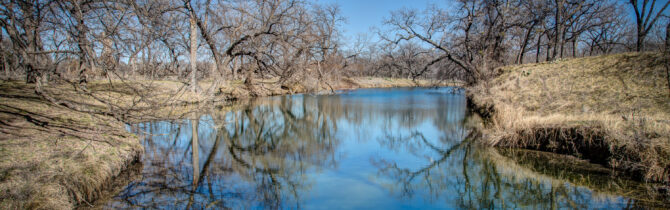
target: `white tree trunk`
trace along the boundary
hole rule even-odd
[[[191,79],[191,88],[192,92],[196,92],[197,88],[197,60],[196,62],[197,56],[197,29],[195,17],[191,16],[190,19],[190,30],[191,28],[190,35],[190,57]]]

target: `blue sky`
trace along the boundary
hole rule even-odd
[[[370,27],[381,25],[384,19],[389,17],[391,12],[397,10],[404,8],[413,8],[421,10],[425,9],[428,5],[433,4],[443,5],[448,1],[442,0],[318,0],[319,3],[328,4],[335,3],[339,5],[342,11],[342,15],[347,18],[347,22],[343,24],[345,39],[353,39],[358,34],[363,33],[367,33],[369,37],[373,36],[374,32],[370,30]]]
[[[441,7],[446,7],[452,1],[446,0],[315,0],[319,3],[326,4],[339,4],[342,11],[342,15],[348,20],[341,27],[345,35],[344,40],[354,40],[357,34],[367,33],[368,37],[371,41],[375,41],[375,32],[370,29],[372,26],[380,27],[384,19],[389,17],[391,12],[397,10],[404,8],[414,8],[419,10],[423,10],[431,4],[435,4]],[[632,7],[626,5],[631,19],[631,24],[634,24],[634,15]],[[657,0],[656,4],[659,8],[668,0]],[[670,14],[670,8],[663,13]],[[621,0],[623,4],[629,1]],[[655,14],[659,9],[655,8]]]

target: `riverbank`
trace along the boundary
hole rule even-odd
[[[397,78],[363,77],[353,77],[315,84],[304,84],[298,83],[280,84],[277,79],[257,79],[252,87],[247,86],[242,80],[227,81],[223,84],[219,84],[218,88],[212,88],[212,81],[202,81],[198,83],[198,93],[192,93],[186,83],[175,81],[152,81],[148,82],[126,81],[122,82],[114,81],[111,88],[106,80],[93,84],[91,89],[100,93],[100,97],[112,101],[121,101],[120,106],[131,109],[132,114],[127,114],[127,122],[139,122],[166,119],[182,119],[188,116],[192,111],[210,108],[212,104],[224,104],[231,101],[261,97],[308,93],[313,94],[332,94],[336,91],[370,88],[419,87],[449,86],[464,87],[465,83],[458,81],[437,81],[420,79],[416,80]],[[151,96],[151,99],[137,97],[132,94],[137,87],[141,87],[145,92],[140,94]],[[212,94],[205,93],[210,89],[214,89]],[[143,108],[145,107],[160,107],[158,108]]]
[[[570,59],[562,61],[520,65],[499,68],[500,75],[492,80],[468,89],[469,101],[489,120],[484,132],[483,143],[490,146],[522,148],[572,155],[608,167],[639,180],[654,182],[670,182],[670,97],[668,93],[665,64],[668,60],[659,53],[626,53],[613,55]]]
[[[544,193],[553,200],[559,202],[574,202],[572,207],[581,208],[586,208],[583,203],[573,197],[567,196],[575,188],[588,189],[592,191],[589,200],[598,201],[616,201],[622,196],[626,197],[625,201],[629,208],[668,208],[670,204],[670,197],[657,189],[662,188],[664,184],[656,183],[645,183],[631,180],[624,177],[612,176],[612,170],[601,165],[592,163],[569,155],[562,155],[554,153],[531,150],[511,148],[502,148],[484,147],[487,160],[493,162],[500,171],[500,175],[508,179],[525,180],[518,183],[565,183],[552,186],[551,191],[538,190],[538,193]]]
[[[58,100],[67,102],[89,110],[99,110],[115,114],[114,117],[101,114],[91,114],[79,112],[60,106],[55,105],[35,94],[33,86],[17,81],[1,81],[0,86],[0,148],[0,209],[69,209],[77,207],[88,207],[112,187],[113,180],[141,156],[144,150],[140,143],[140,137],[126,131],[124,122],[120,118],[127,122],[134,122],[161,119],[173,119],[183,117],[205,101],[227,101],[252,97],[245,85],[240,81],[232,81],[221,89],[214,97],[198,94],[192,94],[183,83],[176,81],[93,81],[87,86],[90,96],[76,92],[71,86],[63,84],[51,84],[43,89]],[[257,91],[253,97],[361,88],[459,85],[459,83],[439,83],[423,80],[414,81],[403,79],[364,77],[366,78],[347,78],[329,85],[330,87],[305,88],[298,85],[283,87],[272,80],[260,80],[253,88]],[[201,89],[207,88],[208,82],[200,83]],[[106,104],[92,98],[94,97],[110,103]]]
[[[86,114],[51,104],[34,93],[32,85],[26,85],[22,82],[0,82],[0,107],[0,209],[71,209],[78,205],[85,205],[99,197],[117,175],[133,162],[137,160],[143,151],[136,135],[126,132],[123,123],[108,116]],[[71,101],[83,104],[87,102],[76,97]],[[66,93],[55,89],[49,88],[51,92]]]
[[[394,78],[366,77],[354,77],[352,78],[343,78],[338,80],[327,82],[321,82],[317,84],[310,84],[310,85],[298,83],[282,85],[277,82],[277,79],[260,80],[251,88],[247,87],[241,80],[231,81],[226,85],[222,86],[218,92],[223,95],[232,100],[257,97],[306,93],[329,94],[339,90],[346,90],[366,88],[383,88],[406,87],[422,87],[445,86],[453,86],[462,87],[465,83],[458,81],[435,81],[419,79],[415,81],[410,79]],[[199,85],[204,88],[211,84],[206,82]]]

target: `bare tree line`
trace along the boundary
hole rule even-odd
[[[56,79],[62,79],[84,86],[90,79],[106,78],[123,79],[141,77],[150,79],[173,78],[186,82],[196,91],[198,80],[211,77],[216,84],[232,79],[243,79],[250,83],[254,76],[263,75],[281,77],[282,82],[300,80],[299,75],[306,74],[322,75],[335,65],[334,58],[338,56],[339,30],[338,25],[343,20],[337,5],[321,5],[298,1],[267,0],[245,1],[206,0],[202,1],[178,0],[150,0],[146,1],[108,0],[87,0],[73,1],[51,0],[34,0],[30,1],[2,1],[0,7],[0,22],[3,50],[2,58],[5,77],[25,76],[25,82],[38,84]]]
[[[87,83],[93,79],[123,80],[132,79],[156,80],[165,79],[182,81],[191,91],[212,94],[231,80],[242,80],[254,95],[254,78],[279,78],[278,83],[312,83],[322,86],[343,76],[379,76],[434,79],[460,79],[472,84],[494,76],[493,69],[502,65],[549,61],[563,58],[615,53],[628,51],[661,50],[664,44],[664,27],[655,27],[669,22],[665,14],[669,3],[650,0],[622,2],[611,0],[460,0],[441,5],[432,5],[423,11],[404,9],[392,12],[377,32],[381,41],[372,42],[365,36],[355,37],[345,49],[341,26],[345,20],[338,5],[324,5],[298,0],[75,0],[5,0],[0,2],[0,33],[2,78],[22,78],[29,83],[35,83],[38,92],[43,83],[53,81],[67,81],[85,92]],[[199,90],[198,81],[208,81],[207,88]]]
[[[503,65],[550,61],[566,58],[607,54],[632,51],[658,51],[663,49],[665,32],[663,26],[669,22],[665,15],[669,2],[643,1],[632,0],[628,2],[591,0],[542,0],[538,1],[516,0],[459,0],[445,6],[434,6],[422,11],[410,9],[404,9],[393,12],[385,21],[379,35],[383,41],[377,44],[376,49],[368,52],[376,53],[377,59],[366,68],[369,74],[376,75],[383,71],[386,76],[400,76],[414,79],[419,76],[427,78],[443,79],[458,78],[471,84],[491,78],[494,74],[493,69]],[[414,67],[407,68],[407,63],[412,63]],[[407,56],[408,49],[412,51],[411,56]]]

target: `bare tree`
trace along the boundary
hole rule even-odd
[[[586,1],[578,0],[580,1],[564,0],[555,0],[553,5],[554,9],[554,33],[552,45],[553,50],[550,60],[552,60],[557,57],[564,58],[564,50],[566,42],[573,42],[573,49],[576,48],[577,40],[583,31],[593,26],[592,20],[595,14],[600,14],[601,9],[606,1],[598,1],[594,0]],[[575,53],[573,50],[573,57]]]
[[[186,8],[190,8],[189,11],[190,38],[190,52],[191,84],[190,83],[192,92],[196,92],[197,88],[197,54],[198,42],[196,20],[197,17],[190,4],[190,0],[186,0],[184,3]]]
[[[26,78],[26,82],[31,83],[36,83],[41,82],[42,76],[47,68],[48,58],[43,51],[42,39],[40,32],[44,26],[42,22],[45,19],[46,13],[43,9],[52,7],[53,1],[2,1],[0,11],[3,18],[0,18],[0,25],[8,35],[11,41],[13,51],[21,61],[19,65],[25,72]]]
[[[0,59],[2,59],[2,61],[0,64],[0,70],[4,71],[4,74],[5,78],[9,78],[10,76],[8,58],[9,54],[8,50],[6,50],[9,46],[5,44],[5,41],[3,33],[0,33],[0,46],[2,46],[2,49],[0,49]]]
[[[448,59],[456,64],[470,75],[470,82],[473,83],[477,81],[481,74],[480,69],[471,63],[472,59],[467,59],[467,55],[459,55],[453,52],[447,44],[447,36],[446,32],[449,27],[447,20],[446,11],[434,7],[427,11],[427,16],[420,16],[419,12],[415,10],[402,10],[393,12],[390,18],[383,22],[389,26],[394,33],[392,37],[380,33],[381,38],[391,43],[397,44],[403,41],[408,41],[413,39],[417,39],[440,51],[440,56],[428,63],[436,63],[435,60],[439,61],[444,59]]]
[[[538,41],[537,46],[537,55],[539,55],[540,49],[540,43],[543,32],[539,27],[545,23],[547,16],[550,12],[545,1],[529,1],[522,4],[523,10],[519,15],[527,17],[525,22],[521,21],[519,27],[525,32],[520,42],[518,55],[517,54],[515,63],[519,64],[523,63],[525,53],[527,52],[528,46],[532,38],[536,36]],[[539,59],[536,55],[536,63],[538,59]]]
[[[598,20],[600,23],[591,27],[585,31],[582,40],[588,47],[588,55],[607,54],[614,52],[617,47],[621,48],[625,43],[624,37],[628,23],[628,19],[625,16],[625,12],[621,5],[616,5],[613,7],[604,11],[599,15]]]
[[[434,6],[421,13],[414,10],[404,10],[393,12],[391,18],[385,21],[386,26],[390,26],[393,36],[381,35],[383,39],[391,43],[398,43],[409,40],[417,39],[439,51],[438,56],[427,64],[433,65],[444,60],[451,62],[467,74],[467,82],[471,84],[487,79],[493,75],[493,69],[505,64],[505,57],[510,46],[506,42],[509,38],[507,32],[513,27],[519,27],[520,17],[512,15],[520,5],[520,1],[505,1],[501,0],[495,1],[462,0],[457,3],[458,13],[450,16],[448,11]]]
[[[278,78],[278,85],[285,87],[289,84],[300,83],[309,89],[326,87],[343,76],[376,75],[410,78],[458,78],[474,84],[495,76],[497,67],[513,63],[523,63],[529,52],[535,51],[535,62],[563,57],[617,52],[632,43],[626,34],[623,5],[611,0],[545,0],[533,1],[511,0],[457,0],[450,9],[434,5],[423,11],[406,9],[393,12],[379,32],[382,41],[378,43],[359,42],[349,50],[344,50],[341,26],[345,20],[338,5],[325,5],[295,0],[256,0],[248,1],[202,0],[90,1],[32,0],[28,1],[0,1],[0,45],[0,67],[6,77],[22,75],[27,83],[36,83],[36,91],[54,103],[76,108],[76,104],[57,100],[40,88],[52,79],[73,84],[78,93],[96,97],[96,93],[85,85],[92,80],[106,79],[110,88],[116,83],[111,80],[123,81],[132,78],[139,82],[167,79],[179,81],[188,90],[213,97],[231,79],[242,79],[251,95],[257,94],[257,79]],[[639,40],[649,39],[660,45],[660,29],[650,30],[669,3],[630,1],[636,10]],[[114,104],[112,100],[98,97],[99,101],[108,105],[107,115],[131,110]],[[201,92],[197,88],[206,81],[212,81],[211,85]],[[138,97],[136,103],[147,98]]]
[[[656,5],[656,0],[648,1],[650,0],[644,0],[641,2],[637,0],[630,0],[630,4],[633,8],[635,12],[635,18],[637,25],[637,34],[636,49],[638,52],[644,50],[644,42],[646,37],[657,21],[661,15],[670,4],[670,1],[666,1],[657,12],[654,9]]]

